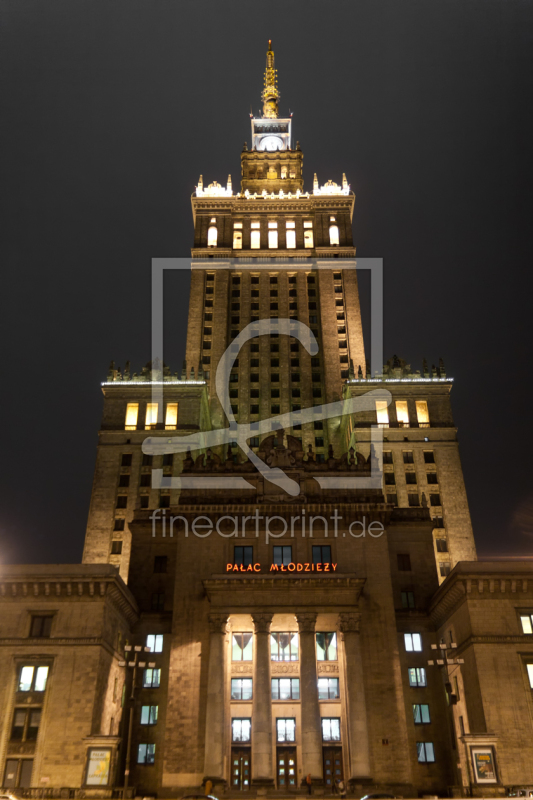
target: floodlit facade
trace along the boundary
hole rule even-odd
[[[157,362],[136,373],[112,365],[103,386],[104,406],[82,565],[1,568],[0,695],[4,711],[0,732],[0,766],[4,788],[30,796],[178,796],[200,792],[209,780],[217,797],[305,794],[309,775],[314,794],[331,795],[341,779],[355,797],[380,791],[411,798],[425,794],[503,796],[512,787],[533,785],[533,570],[529,564],[477,562],[450,400],[452,382],[442,363],[416,371],[395,355],[378,374],[370,374],[365,354],[351,224],[355,199],[346,178],[304,189],[302,149],[292,138],[293,117],[281,117],[274,54],[268,45],[262,118],[251,118],[251,147],[242,149],[242,187],[199,182],[192,199],[194,229],[186,359],[180,374]],[[228,350],[234,360],[228,374],[229,408],[237,425],[249,425],[249,458],[229,441],[205,439],[229,424],[216,387],[216,370]],[[270,332],[236,344],[243,329],[270,319]],[[297,335],[299,322],[311,330],[319,348],[313,353]],[[354,404],[376,389],[383,393],[356,413]],[[317,409],[336,402],[331,419]],[[190,450],[174,446],[192,436]],[[383,436],[383,447],[376,447],[375,430]]]

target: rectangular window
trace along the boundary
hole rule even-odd
[[[268,229],[268,246],[270,249],[274,249],[278,247],[278,230]],[[271,224],[269,223],[269,229]]]
[[[446,577],[450,574],[451,570],[451,562],[446,562],[442,561],[444,562],[439,562],[439,566],[440,576],[442,577]]]
[[[232,661],[252,661],[253,643],[253,634],[250,632],[245,632],[241,633],[232,633]]]
[[[533,689],[533,663],[530,663],[526,665],[530,687],[531,688]]]
[[[30,636],[36,638],[49,638],[51,633],[52,616],[31,616],[31,625]]]
[[[431,472],[426,475],[428,485],[429,484],[438,484],[438,478],[437,473],[433,472]]]
[[[403,462],[406,464],[413,464],[414,460],[413,451],[403,451]]]
[[[533,613],[528,613],[526,614],[520,614],[520,620],[523,634],[532,635],[533,633]]]
[[[138,418],[139,403],[128,403],[126,409],[125,426],[125,430],[136,430]]]
[[[436,506],[440,506],[442,505],[441,501],[440,494],[431,494],[431,492],[429,496],[430,502],[430,506],[434,507]]]
[[[425,668],[409,668],[408,670],[409,682],[410,687],[426,687],[426,673]]]
[[[253,564],[253,546],[234,546],[234,565],[243,566],[247,567]]]
[[[418,493],[408,493],[408,503],[409,507],[419,507],[420,505],[420,501]]]
[[[331,551],[331,546],[327,545],[313,545],[312,552],[313,564],[332,564]],[[323,439],[322,441],[322,447],[323,445]],[[317,442],[317,439],[314,440]]]
[[[404,640],[405,648],[407,652],[422,652],[422,641],[420,633],[404,633]]]
[[[337,661],[337,636],[336,632],[316,632],[316,639],[317,661]]]
[[[413,704],[412,709],[413,707],[414,723],[417,724],[427,724],[431,722],[429,710],[429,705],[425,704]]]
[[[130,453],[125,453],[123,454],[122,455],[121,462],[121,466],[124,467],[130,467],[132,464],[132,454]]]
[[[418,760],[421,763],[431,763],[435,762],[434,747],[433,743],[429,742],[417,742],[417,746]]]
[[[282,701],[287,700],[300,700],[300,683],[299,678],[272,678],[271,683],[271,688],[272,700],[278,700]]]
[[[270,634],[271,656],[271,661],[298,661],[299,656],[298,639],[298,633],[294,632],[275,632]]]
[[[286,238],[286,245],[288,249],[296,249],[296,239],[295,230],[288,228],[289,223],[287,223]]]
[[[43,666],[36,667],[32,666],[23,666],[21,669],[18,687],[18,691],[30,691],[41,692],[45,690],[48,676],[49,666]]]
[[[437,552],[448,552],[447,538],[437,538],[436,541],[436,546]]]
[[[232,678],[231,683],[231,700],[252,700],[252,678]]]
[[[412,472],[407,472],[405,473],[406,483],[408,485],[415,485],[417,484],[417,480],[416,473]]]
[[[340,697],[339,686],[339,678],[318,678],[318,694],[319,700],[328,700],[337,699]]]
[[[273,546],[273,565],[287,565],[292,563],[292,546]]]
[[[411,571],[411,567],[410,556],[409,554],[403,554],[397,553],[397,563],[399,571]]]
[[[157,424],[158,410],[158,403],[148,403],[146,408],[145,429],[150,430]]]
[[[435,463],[434,455],[434,451],[424,451],[424,462],[427,463]]]
[[[383,451],[383,464],[388,464],[392,465],[393,463],[393,456],[392,451]]]
[[[389,423],[388,406],[387,401],[383,400],[376,400],[376,408],[377,422],[379,427],[388,427]]]
[[[321,722],[322,724],[322,739],[326,742],[341,742],[340,718],[322,718]]]
[[[401,600],[402,608],[407,609],[415,609],[415,603],[414,592],[406,590],[401,592]]]
[[[163,637],[162,633],[157,635],[148,635],[146,639],[146,646],[149,647],[152,653],[159,653],[163,652]]]
[[[138,749],[137,764],[154,764],[155,760],[155,751],[156,745],[151,743],[143,743],[138,745]]]
[[[165,601],[165,596],[164,592],[156,592],[152,593],[151,600],[151,610],[155,612],[164,611]]]
[[[388,472],[384,473],[384,483],[386,486],[391,485],[395,485],[395,476],[394,472]]]
[[[124,474],[119,476],[119,487],[128,487],[129,485],[130,477],[128,474]]]
[[[26,721],[27,709],[22,709],[18,708],[20,709],[15,709],[11,733],[11,741],[22,741],[23,739]]]
[[[236,249],[242,249],[242,231],[240,230],[235,230],[234,228],[233,238],[233,248]],[[235,228],[236,226],[233,227]]]
[[[295,742],[295,718],[276,718],[276,727],[277,741],[278,743]]]
[[[252,222],[251,225],[252,230],[251,231],[251,249],[260,249],[260,232],[259,227],[260,223],[256,223]]]
[[[143,674],[143,688],[159,688],[160,684],[161,670],[162,669],[146,668]]]
[[[166,409],[165,428],[167,430],[176,430],[177,426],[178,412],[178,403],[167,403]]]
[[[425,401],[416,401],[416,410],[418,423],[420,428],[425,428],[429,427],[429,418],[427,402]]]
[[[122,552],[122,540],[113,540],[111,544],[111,554],[114,555],[120,555]]]
[[[409,419],[407,401],[396,401],[396,411],[398,423],[400,427],[409,427]]]
[[[157,574],[162,574],[167,573],[168,557],[164,555],[159,555],[154,557],[154,563],[153,572]]]
[[[144,705],[141,708],[140,725],[156,725],[158,718],[158,705]]]
[[[235,742],[249,743],[251,740],[251,718],[234,718],[232,721],[232,741]]]

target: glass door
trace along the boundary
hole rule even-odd
[[[285,789],[291,787],[295,788],[297,779],[296,764],[296,748],[291,747],[287,748],[277,748],[277,785],[278,789]]]
[[[234,790],[249,790],[251,777],[251,750],[248,748],[232,748],[231,755],[231,788]]]

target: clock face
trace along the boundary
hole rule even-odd
[[[266,136],[260,141],[258,149],[266,151],[274,151],[283,149],[283,141],[281,138],[274,136]]]

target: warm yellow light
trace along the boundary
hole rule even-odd
[[[337,225],[332,224],[329,228],[330,245],[339,245],[339,229]]]
[[[389,420],[388,409],[387,402],[382,400],[376,400],[376,407],[377,421],[379,425],[383,427],[387,426],[388,428]]]
[[[397,420],[400,425],[405,427],[409,425],[409,418],[407,401],[396,401],[396,406]]]
[[[139,403],[128,403],[127,405],[125,423],[125,430],[136,430],[138,417]]]
[[[178,403],[167,403],[166,411],[165,426],[165,430],[175,430],[177,426],[178,410]]]
[[[233,239],[233,249],[242,249],[242,231],[236,230],[234,230]]]
[[[213,226],[211,226],[208,230],[208,247],[216,247],[217,243],[217,228]]]
[[[429,416],[427,402],[425,401],[416,401],[416,407],[417,419],[420,427],[429,427]]]
[[[251,249],[260,249],[260,231],[258,230],[251,230]]]
[[[158,411],[158,403],[148,403],[146,409],[145,428],[148,430],[157,423]]]
[[[296,248],[296,239],[295,230],[293,229],[287,229],[286,234],[286,245],[288,249],[292,249]]]
[[[278,234],[277,230],[269,230],[268,233],[268,244],[269,248],[277,248],[278,246]]]
[[[304,230],[304,247],[307,248],[313,248],[314,246],[314,242],[313,231],[311,230]]]

